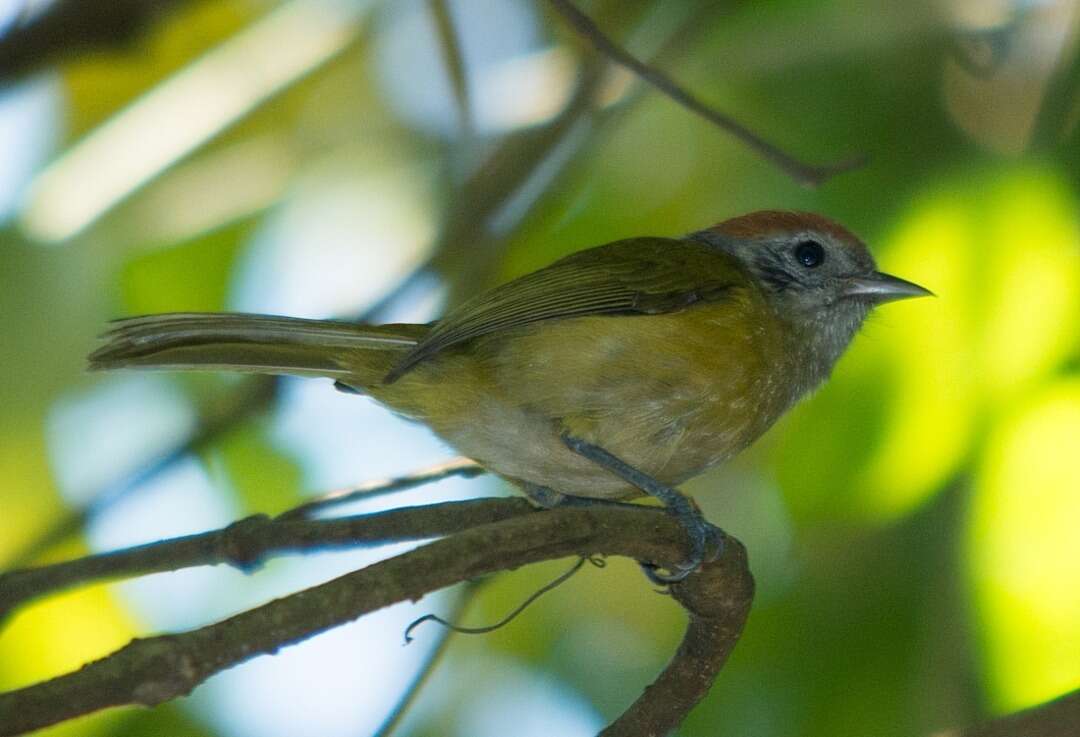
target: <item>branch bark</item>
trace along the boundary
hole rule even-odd
[[[269,557],[286,554],[426,539],[452,534],[468,528],[528,513],[534,509],[523,497],[510,499],[483,499],[395,509],[380,513],[322,520],[310,520],[254,515],[217,530],[166,540],[39,567],[11,571],[0,575],[0,621],[18,607],[42,596],[97,581],[134,577],[197,566],[225,564],[251,571]]]
[[[704,575],[692,575],[680,584],[671,587],[672,596],[687,610],[689,625],[675,656],[654,683],[619,717],[601,733],[599,737],[622,737],[657,736],[669,734],[708,692],[740,637],[749,613],[754,594],[754,581],[749,572],[746,550],[738,540],[727,536],[723,555],[715,562],[703,568]]]
[[[510,516],[502,521],[478,526],[197,630],[136,640],[121,649],[74,672],[18,690],[0,694],[0,736],[16,735],[110,707],[134,704],[152,706],[187,694],[210,676],[259,655],[268,654],[394,603],[422,598],[427,593],[464,581],[531,563],[570,556],[619,555],[666,564],[684,559],[689,552],[684,532],[672,517],[655,508],[564,509],[540,512],[523,509],[520,499],[484,500]],[[675,727],[705,694],[741,632],[749,610],[753,586],[742,545],[730,538],[723,555],[671,590],[691,616],[684,643],[663,674],[604,735],[624,737],[664,734]],[[427,514],[445,504],[421,509]]]

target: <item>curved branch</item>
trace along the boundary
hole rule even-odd
[[[495,523],[482,525],[196,630],[133,641],[121,649],[74,672],[26,688],[0,694],[0,736],[19,734],[113,706],[136,704],[151,706],[185,695],[214,674],[259,655],[268,654],[376,610],[406,600],[418,600],[426,594],[466,580],[536,562],[569,556],[620,555],[662,563],[683,560],[689,552],[684,532],[676,521],[659,509],[641,508],[562,509],[521,515]],[[632,717],[619,718],[608,735],[654,735],[677,724],[705,693],[743,626],[753,588],[741,546],[731,538],[723,556],[671,590],[692,615],[682,648],[660,678],[631,708]],[[514,498],[488,502],[520,508]]]
[[[654,683],[620,717],[601,733],[600,737],[634,737],[638,735],[664,735],[672,732],[689,712],[707,693],[741,636],[754,597],[754,580],[750,574],[745,547],[737,539],[726,537],[723,555],[707,569],[708,575],[689,576],[682,584],[671,587],[672,596],[688,611],[689,624],[681,644],[672,660]]]

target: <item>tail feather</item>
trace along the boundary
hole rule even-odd
[[[420,325],[361,325],[343,322],[238,313],[167,313],[118,320],[101,337],[106,342],[88,357],[89,369],[151,368],[181,370],[220,370],[344,378],[353,378],[370,363],[372,371],[379,371],[415,346],[428,328]]]

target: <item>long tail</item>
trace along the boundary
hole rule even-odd
[[[362,385],[376,381],[413,347],[428,329],[422,325],[360,325],[343,322],[236,313],[168,313],[118,320],[101,338],[106,342],[88,357],[90,370],[133,368],[180,370],[218,370],[328,377]]]

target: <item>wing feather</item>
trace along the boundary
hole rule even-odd
[[[511,329],[539,321],[593,315],[632,314],[654,314],[679,310],[696,302],[720,299],[731,287],[745,282],[745,276],[731,257],[706,244],[688,239],[639,238],[615,242],[570,255],[545,268],[514,280],[467,301],[446,315],[384,379],[388,383],[395,381],[419,363],[444,350],[482,335]]]

